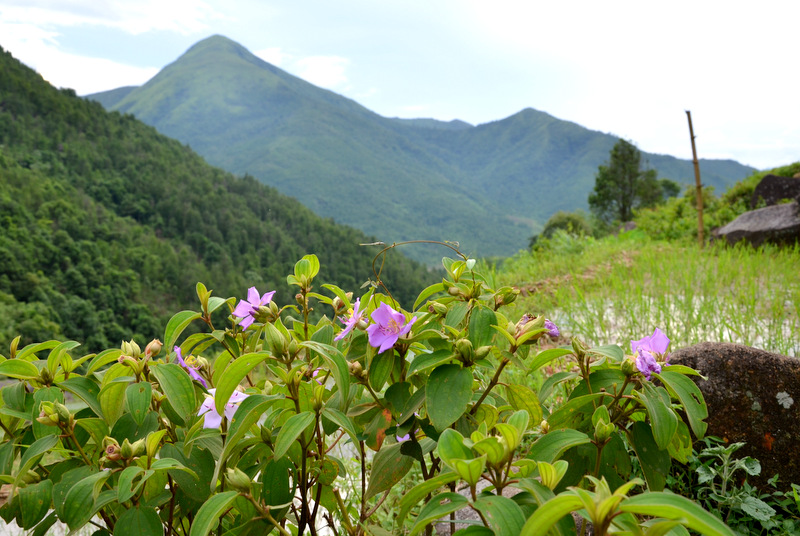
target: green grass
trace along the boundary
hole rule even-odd
[[[581,240],[563,236],[544,251],[520,254],[502,264],[499,276],[501,283],[518,286],[526,292],[516,302],[517,313],[531,312],[548,315],[568,337],[578,337],[593,345],[618,344],[628,351],[629,341],[651,334],[657,326],[671,338],[672,350],[705,341],[733,342],[791,356],[800,356],[800,279],[798,275],[800,248],[710,247],[701,251],[694,245],[655,241],[634,233],[622,238],[611,237],[601,240]]]

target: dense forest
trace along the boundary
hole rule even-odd
[[[133,338],[142,341],[161,335],[167,316],[183,308],[196,307],[195,283],[201,281],[217,295],[244,297],[250,285],[262,291],[275,290],[278,304],[293,303],[293,292],[285,280],[294,263],[305,254],[316,253],[322,265],[320,279],[354,291],[372,276],[372,260],[380,248],[358,245],[375,240],[353,229],[319,217],[297,201],[247,176],[240,178],[209,165],[189,148],[127,115],[106,112],[99,103],[78,98],[72,90],[58,90],[0,48],[0,202],[0,348],[7,348],[13,336],[22,335],[24,343],[53,338],[78,340],[94,351]],[[402,303],[411,306],[412,295],[437,276],[393,250],[381,277]]]

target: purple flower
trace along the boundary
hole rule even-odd
[[[364,315],[363,311],[360,311],[360,298],[356,300],[353,308],[348,311],[349,317],[340,316],[339,319],[345,326],[341,333],[334,338],[335,341],[341,340],[351,331],[356,327],[356,325],[364,319]]]
[[[557,326],[550,320],[546,318],[545,322],[545,326],[544,326],[547,331],[548,335],[553,338],[556,338],[560,336],[560,332]]]
[[[245,330],[253,323],[260,307],[269,303],[274,295],[275,291],[268,292],[261,296],[255,287],[249,287],[247,300],[241,300],[234,310],[232,315],[244,319],[240,322],[240,326]]]
[[[222,421],[222,416],[216,410],[214,396],[217,389],[208,389],[209,395],[202,404],[197,416],[205,415],[203,428],[219,428]],[[230,421],[233,417],[239,405],[248,395],[239,391],[234,391],[224,409],[225,418]]]
[[[632,354],[636,355],[636,366],[646,379],[650,380],[652,373],[660,373],[662,368],[657,358],[663,357],[663,362],[664,366],[668,366],[669,355],[666,353],[670,342],[666,335],[657,328],[652,335],[636,341],[631,341]]]
[[[398,339],[410,331],[412,325],[415,321],[417,317],[413,317],[406,325],[405,320],[405,315],[392,309],[388,304],[382,303],[371,315],[372,320],[376,323],[367,328],[368,338],[370,345],[379,349],[379,352],[383,352],[393,347]]]
[[[205,380],[197,371],[200,367],[199,364],[195,364],[194,356],[188,356],[187,358],[188,362],[183,359],[181,350],[179,346],[174,346],[174,350],[176,354],[177,360],[181,367],[185,368],[193,379],[200,382],[207,389],[207,384]]]

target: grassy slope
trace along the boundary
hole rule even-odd
[[[629,341],[651,334],[655,327],[662,329],[673,341],[673,349],[706,340],[737,342],[788,355],[800,356],[800,281],[796,276],[800,249],[765,247],[757,250],[744,246],[729,248],[718,245],[698,252],[696,242],[696,215],[693,197],[687,195],[639,216],[645,224],[632,233],[600,240],[571,238],[560,234],[544,251],[519,254],[502,264],[500,281],[524,289],[516,305],[518,314],[529,312],[546,315],[557,322],[568,336],[577,336],[593,344],[620,344],[627,352]],[[719,200],[707,192],[708,218],[723,224],[745,211],[754,187],[766,173],[791,176],[800,170],[800,162],[790,166],[756,173],[736,185]]]
[[[238,173],[249,173],[306,203],[315,212],[368,231],[387,241],[415,238],[431,238],[459,241],[467,252],[479,255],[509,255],[525,245],[529,236],[555,211],[584,207],[598,166],[605,161],[616,139],[530,109],[500,121],[474,127],[462,122],[386,119],[350,100],[308,84],[256,58],[241,46],[219,35],[200,42],[144,86],[121,96],[98,95],[117,109],[131,113],[169,135],[188,143],[213,163]],[[727,162],[703,162],[704,182],[725,186],[751,172],[750,168]],[[680,181],[692,179],[692,163],[655,155],[644,155],[665,168],[660,175]],[[418,256],[432,262],[439,255],[422,252]]]

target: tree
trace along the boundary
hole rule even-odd
[[[589,194],[588,202],[592,212],[602,223],[611,224],[616,221],[624,222],[632,220],[634,209],[656,205],[664,199],[665,190],[656,178],[657,172],[652,169],[643,170],[641,164],[641,153],[634,145],[627,141],[620,139],[611,150],[609,162],[599,167],[593,192]]]

